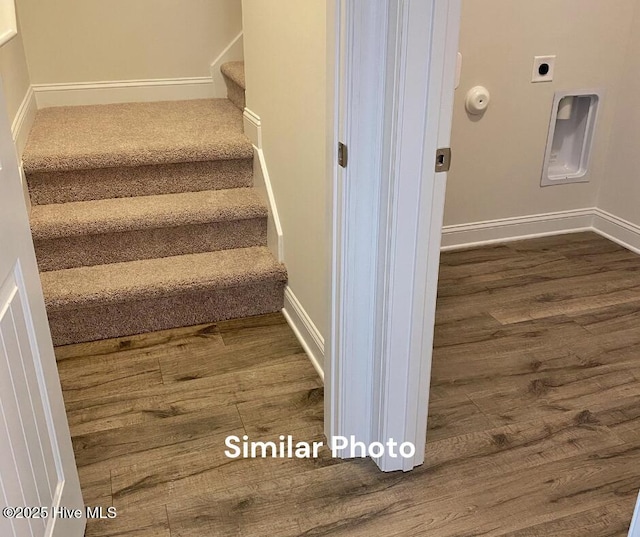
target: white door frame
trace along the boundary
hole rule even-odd
[[[628,534],[628,537],[640,537],[640,493],[638,496]]]
[[[412,459],[381,457],[375,461],[383,471],[408,470],[424,462],[435,306],[446,173],[435,173],[435,149],[449,146],[461,0],[334,0],[329,11],[329,35],[339,36],[340,45],[329,65],[336,82],[337,101],[334,105],[331,156],[336,163],[336,138],[348,146],[348,163],[345,169],[336,167],[333,185],[331,315],[326,366],[325,429],[327,437],[352,436],[365,443],[394,441],[415,443],[416,453]]]

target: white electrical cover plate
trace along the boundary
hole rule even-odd
[[[532,78],[532,83],[543,82],[552,82],[554,75],[556,55],[550,55],[548,56],[535,56],[533,65]],[[546,69],[543,67],[546,66]]]

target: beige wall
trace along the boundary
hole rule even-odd
[[[241,30],[241,0],[57,0],[53,1],[31,0],[16,0],[24,34],[26,52],[33,84],[40,84],[194,77],[208,77],[210,64]]]
[[[610,140],[606,178],[602,185],[599,204],[600,208],[634,224],[640,225],[640,107],[638,103],[637,96],[640,91],[640,2],[637,2],[636,11],[633,20],[631,38],[625,61],[625,67],[621,87],[617,102],[615,121]]]
[[[20,106],[30,86],[30,80],[23,45],[22,36],[19,32],[17,36],[0,48],[0,75],[7,104],[9,119],[13,121]]]
[[[463,9],[460,50],[464,57],[461,82],[456,94],[452,139],[453,163],[449,177],[444,225],[460,224],[595,206],[604,169],[609,136],[612,127],[619,84],[625,58],[623,52],[627,44],[635,0],[539,0],[532,2],[505,0],[463,0]],[[554,90],[603,87],[606,91],[596,136],[590,173],[591,183],[540,187],[540,182]],[[478,120],[471,120],[464,108],[465,93],[474,85],[485,85],[491,92],[492,102],[484,117]],[[530,83],[534,55],[557,55],[555,79],[552,83]]]
[[[289,285],[321,333],[326,337],[328,310],[328,262],[327,221],[329,217],[327,200],[328,184],[325,143],[326,131],[326,0],[243,0],[244,44],[247,93],[247,107],[261,118],[264,152],[276,200],[284,235],[285,262],[289,273]]]

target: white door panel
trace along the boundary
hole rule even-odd
[[[0,535],[16,537],[80,537],[84,534],[85,520],[56,518],[52,516],[54,508],[84,509],[71,441],[39,277],[15,149],[11,136],[4,97],[0,86],[0,436],[0,482],[2,507],[44,507],[40,517],[8,518],[0,515]]]
[[[53,493],[64,479],[59,475],[50,435],[46,422],[43,404],[35,373],[34,359],[28,335],[19,289],[16,281],[15,274],[11,274],[0,288],[0,404],[3,410],[6,433],[10,439],[13,456],[11,463],[17,468],[26,469],[19,477],[23,493],[23,502],[15,505],[36,506],[53,506]],[[44,535],[44,519],[31,519],[32,535]],[[0,469],[4,472],[7,461],[0,461]]]

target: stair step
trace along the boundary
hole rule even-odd
[[[251,159],[253,155],[252,144],[243,134],[242,114],[226,99],[200,99],[202,100],[134,103],[48,108],[39,110],[29,136],[23,157],[25,173],[94,169],[98,168],[127,167],[199,161]]]
[[[35,240],[48,239],[79,235],[126,231],[243,219],[266,217],[267,209],[252,188],[200,192],[102,200],[38,206],[32,209],[31,219],[32,233]]]
[[[234,61],[232,62],[227,62],[221,65],[221,71],[223,75],[231,80],[240,87],[244,90],[246,90],[246,85],[244,67],[244,61]]]
[[[68,203],[36,206],[32,209],[31,224],[39,266],[42,271],[181,255],[185,254],[262,245],[266,244],[266,223],[267,209],[252,188],[235,189]]]
[[[61,270],[42,273],[41,277],[53,338],[56,345],[114,337],[273,312],[283,308],[283,292],[287,276],[283,265],[277,262],[265,247],[254,247],[146,260]]]
[[[266,249],[266,210],[253,189],[253,146],[243,133],[242,113],[227,99],[200,100],[51,108],[38,111],[22,158],[33,205],[32,227],[53,340],[58,345],[122,336],[274,312],[283,307],[286,270]],[[244,89],[227,77],[230,82],[244,98]]]
[[[243,111],[246,105],[246,101],[245,94],[246,86],[244,68],[244,62],[240,61],[236,61],[223,64],[220,69],[225,81],[227,88],[227,97],[237,108]]]
[[[249,187],[253,186],[253,163],[251,159],[241,159],[150,165],[135,167],[122,167],[50,172],[33,172],[26,174],[32,205],[57,204],[69,202],[156,195],[176,193]]]
[[[283,266],[276,261],[266,247],[249,248],[185,255],[159,259],[154,259],[53,271],[42,274],[42,282],[47,308],[51,311],[154,297],[164,297],[186,292],[199,292],[214,288],[232,287],[265,281],[286,281],[286,272]]]

